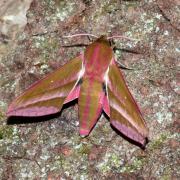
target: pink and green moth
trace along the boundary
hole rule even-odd
[[[14,100],[10,105],[7,112],[7,116],[20,116],[33,117],[49,115],[59,112],[62,108],[63,105],[78,98],[79,129],[80,135],[87,136],[95,125],[103,110],[109,118],[112,126],[129,138],[145,146],[147,140],[148,132],[145,122],[139,109],[126,84],[122,74],[117,65],[112,48],[108,40],[110,39],[105,36],[101,36],[86,48],[85,52],[74,58],[64,65],[37,82],[30,87],[21,95]]]

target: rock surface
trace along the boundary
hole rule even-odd
[[[178,0],[148,0],[136,1],[122,0],[118,1],[110,0],[106,1],[100,0],[76,0],[46,0],[42,1],[34,0],[9,0],[0,2],[0,178],[5,179],[103,179],[172,179],[176,180],[180,178],[179,159],[180,147],[179,139],[180,127],[179,114],[180,110],[179,97],[180,91],[179,78],[180,36],[179,27],[180,9]],[[6,124],[7,120],[6,115],[7,106],[15,97],[21,93],[31,84],[63,64],[83,50],[83,47],[63,47],[63,45],[84,44],[90,43],[89,39],[85,37],[66,39],[61,36],[65,35],[85,32],[94,34],[98,36],[102,34],[115,35],[122,35],[137,39],[140,42],[121,39],[115,40],[115,46],[123,51],[115,50],[116,58],[127,66],[132,67],[133,71],[122,70],[131,91],[140,106],[150,131],[149,137],[150,141],[144,151],[137,146],[129,142],[119,135],[110,127],[109,122],[103,115],[88,138],[81,138],[78,133],[78,107],[76,103],[64,109],[59,116],[48,120],[44,118],[39,123],[38,119],[32,124],[26,119],[19,118],[18,121],[23,123],[10,125]]]

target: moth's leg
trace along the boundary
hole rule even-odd
[[[88,45],[89,44],[79,43],[81,44],[77,44],[67,45],[61,45],[61,47],[71,48],[74,47],[87,47]]]
[[[89,40],[90,44],[94,41],[92,37],[91,36],[87,36],[88,40]]]
[[[115,52],[117,50],[129,53],[136,54],[142,54],[142,53],[132,49],[120,48],[118,48],[114,46],[113,49]]]
[[[133,50],[126,49],[122,48],[118,48],[114,46],[113,45],[113,50],[116,51],[117,50],[129,53],[136,54],[142,54],[140,52]],[[122,63],[118,61],[115,59],[115,61],[117,64],[119,68],[127,70],[135,70],[133,69],[134,68],[128,67]]]
[[[132,68],[130,68],[120,62],[115,59],[115,61],[117,64],[119,68],[127,70],[135,70]]]

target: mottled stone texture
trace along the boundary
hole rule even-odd
[[[46,0],[42,1],[34,0],[7,0],[0,2],[0,178],[5,179],[110,179],[178,179],[180,171],[179,166],[179,129],[180,125],[179,118],[180,107],[179,98],[180,91],[179,87],[180,75],[178,70],[180,53],[180,34],[179,30],[180,10],[179,0],[110,0],[106,1],[100,0]],[[71,106],[65,107],[62,112],[55,117],[47,118],[37,118],[33,120],[18,118],[13,125],[6,125],[7,120],[5,113],[8,105],[13,98],[25,90],[29,85],[66,62],[83,50],[82,46],[63,47],[64,45],[87,44],[92,40],[85,37],[80,37],[69,39],[61,37],[64,35],[84,32],[92,33],[98,36],[102,34],[115,35],[122,35],[137,39],[140,41],[131,41],[123,39],[114,40],[117,49],[115,53],[119,61],[134,70],[122,70],[131,91],[140,106],[150,131],[149,137],[150,141],[144,151],[117,134],[109,125],[109,121],[102,115],[93,131],[88,138],[81,138],[78,133],[78,109],[76,102]]]

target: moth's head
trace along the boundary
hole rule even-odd
[[[108,40],[106,35],[102,35],[94,42],[96,42],[108,45],[109,47],[111,44],[109,40]]]

